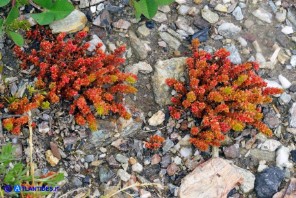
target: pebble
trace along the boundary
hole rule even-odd
[[[172,163],[167,167],[167,173],[169,176],[173,176],[174,175],[181,170],[180,169],[177,165],[178,164]]]
[[[211,11],[208,7],[209,6],[205,6],[202,10],[201,13],[203,18],[210,23],[213,23],[211,24],[218,22],[219,20],[219,15],[216,13]]]
[[[204,42],[208,40],[209,28],[206,28],[202,29],[192,35],[192,39],[193,39],[197,38],[200,42]]]
[[[190,7],[186,5],[181,5],[178,10],[178,14],[181,15],[186,15],[189,11]]]
[[[160,163],[161,159],[160,155],[158,154],[154,154],[151,159],[151,163],[152,165]]]
[[[94,155],[88,155],[85,157],[85,161],[89,163],[90,163],[94,161]]]
[[[218,28],[218,33],[223,36],[227,38],[231,38],[239,36],[238,35],[241,31],[241,27],[237,26],[232,23],[224,22],[226,23],[222,23]]]
[[[39,124],[38,125],[38,130],[41,134],[45,134],[49,132],[50,130],[49,125],[48,127],[48,122],[44,122],[46,121],[42,122]]]
[[[239,144],[233,144],[233,145],[226,147],[223,148],[223,151],[226,158],[235,159],[233,158],[238,158],[240,154]]]
[[[281,93],[280,99],[282,103],[283,102],[285,104],[287,104],[291,101],[292,97],[291,95],[286,93],[285,91],[282,95]]]
[[[291,158],[294,163],[296,163],[296,150],[293,150],[289,153],[291,154]]]
[[[259,19],[265,22],[270,23],[272,22],[272,14],[261,8],[260,8],[256,10],[252,13],[252,14]]]
[[[115,159],[119,162],[123,164],[127,164],[129,159],[127,159],[129,158],[125,156],[119,153],[120,154],[116,154]]]
[[[180,47],[181,44],[179,40],[174,37],[170,34],[166,32],[159,32],[159,34],[161,38],[162,39],[172,48],[176,50]]]
[[[180,153],[181,157],[186,158],[190,158],[192,156],[193,150],[192,152],[192,147],[183,147],[180,149]]]
[[[287,168],[292,168],[293,166],[293,164],[289,162],[289,158],[290,152],[289,148],[282,146],[277,150],[276,155],[276,165],[282,169]]]
[[[185,31],[190,35],[194,34],[194,31],[192,27],[188,24],[188,20],[185,18],[180,16],[175,23],[179,29],[181,29]]]
[[[237,38],[239,39],[237,39],[240,44],[242,47],[246,47],[248,43],[247,42],[244,38],[240,37]]]
[[[286,19],[287,13],[286,9],[280,9],[280,11],[276,12],[276,13],[275,17],[277,21],[281,23],[285,21]]]
[[[146,21],[145,25],[146,25],[147,28],[152,29],[155,27],[155,23],[152,21]],[[163,25],[163,24],[162,23],[162,25]]]
[[[290,60],[290,64],[294,67],[296,66],[296,55],[292,55]]]
[[[266,161],[264,160],[260,160],[259,163],[259,165],[257,169],[257,172],[261,172],[267,168],[269,167],[266,165]]]
[[[217,4],[214,9],[217,11],[227,13],[227,11],[228,11],[226,6],[221,4]]]
[[[175,156],[177,157],[173,158],[173,162],[177,164],[177,165],[181,165],[182,164],[182,160],[179,156]]]
[[[295,128],[296,128],[296,103],[293,103],[292,106],[289,111],[290,113],[290,127]]]
[[[294,32],[292,27],[290,26],[284,26],[281,30],[282,33],[287,34],[285,35],[292,34]]]
[[[143,42],[143,40],[139,39],[133,31],[129,31],[129,34],[131,45],[133,49],[140,59],[142,60],[146,59],[148,55],[148,51],[145,46]]]
[[[102,27],[107,28],[105,27],[110,27],[111,23],[111,17],[109,12],[105,9],[100,15],[93,20],[93,25]]]
[[[72,179],[72,182],[75,187],[79,187],[82,186],[83,183],[82,182],[79,178],[75,177]]]
[[[96,8],[98,12],[102,12],[100,11],[104,10],[105,7],[103,3],[100,4],[96,6],[98,7]]]
[[[241,7],[237,6],[239,7],[236,7],[232,13],[232,14],[235,18],[235,19],[239,21],[244,19],[244,17],[242,13]]]
[[[138,33],[145,37],[148,37],[146,36],[150,35],[150,31],[149,28],[145,27],[147,26],[143,24],[143,25],[140,26],[137,31],[138,31]]]
[[[132,170],[135,172],[141,173],[143,170],[143,166],[139,163],[134,163],[136,164],[132,165]]]
[[[279,187],[281,183],[284,178],[284,171],[276,167],[272,167],[266,169],[260,173],[256,175],[255,186],[255,190],[258,198],[264,198],[271,197],[277,192]]]
[[[101,43],[103,44],[100,49],[105,52],[106,51],[106,47],[100,38],[96,35],[92,35],[92,39],[89,41],[89,45],[90,44],[87,50],[90,52],[94,51],[95,50],[97,45],[100,43]]]
[[[96,6],[91,6],[90,9],[91,12],[94,13],[96,12]]]
[[[252,27],[254,25],[254,21],[253,21],[250,19],[246,19],[244,23],[244,26],[248,29]]]
[[[165,141],[164,145],[163,146],[163,154],[167,153],[174,145],[173,141],[171,141],[168,137]]]
[[[121,180],[127,182],[131,177],[131,175],[124,170],[123,169],[119,169],[117,173],[117,174],[120,178]]]
[[[99,169],[99,178],[100,182],[104,183],[109,181],[111,178],[115,176],[115,174],[106,166],[100,166]]]
[[[130,27],[131,23],[125,20],[121,19],[117,21],[112,23],[115,28],[121,29],[125,29],[126,30]]]
[[[171,11],[170,6],[168,5],[163,5],[165,6],[160,6],[159,5],[158,10],[164,13],[167,13]]]
[[[289,80],[282,75],[280,74],[278,77],[279,80],[281,84],[284,89],[288,89],[292,84]]]
[[[163,111],[160,110],[152,116],[148,121],[149,125],[153,126],[157,126],[162,124],[165,119],[165,115]]]
[[[242,61],[239,53],[235,45],[228,45],[224,47],[230,52],[230,56],[228,57],[230,61],[234,64],[240,64]]]
[[[166,14],[158,11],[154,17],[152,19],[157,22],[159,23],[163,23],[163,22],[167,21],[167,17]]]
[[[72,33],[77,32],[83,29],[85,26],[87,22],[87,19],[84,13],[80,11],[75,9],[75,10],[71,12],[68,16],[60,20],[55,21],[49,25],[51,29],[53,34],[63,32],[68,33]]]
[[[261,149],[264,150],[270,151],[272,152],[276,150],[280,145],[281,147],[281,143],[279,141],[271,139],[266,140],[261,146]]]
[[[151,66],[151,65],[146,62],[140,61],[142,62],[139,62],[135,64],[126,66],[125,71],[125,72],[130,73],[134,73],[132,74],[138,75],[139,72],[143,74],[148,74],[152,72],[153,70]]]
[[[171,162],[171,156],[168,154],[167,154],[162,157],[161,166],[163,168],[167,168],[168,166]]]
[[[59,151],[59,148],[57,144],[53,142],[50,142],[50,147],[54,157],[58,158],[60,160],[61,159],[61,155]]]
[[[271,111],[267,113],[264,117],[264,121],[269,127],[273,129],[278,127],[281,123],[281,120],[277,117],[273,111]]]
[[[185,4],[186,2],[186,0],[175,0],[175,2],[177,2],[179,4]]]
[[[59,161],[59,159],[54,156],[51,150],[47,150],[45,154],[47,162],[53,167],[57,165]]]

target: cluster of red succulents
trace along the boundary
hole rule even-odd
[[[148,150],[149,149],[155,150],[160,148],[165,140],[164,138],[158,135],[153,135],[149,138],[148,142],[145,142],[145,146]]]
[[[190,142],[200,150],[207,150],[209,146],[220,146],[221,141],[225,139],[225,134],[231,130],[238,131],[242,131],[247,124],[254,127],[267,136],[272,136],[272,131],[261,121],[263,116],[260,105],[273,101],[270,95],[282,93],[282,89],[272,88],[267,88],[267,83],[255,73],[259,68],[258,64],[254,62],[248,62],[237,65],[232,64],[228,58],[230,54],[227,50],[223,49],[218,50],[212,55],[204,51],[198,49],[199,44],[199,40],[194,40],[192,44],[193,52],[193,56],[187,59],[187,67],[189,79],[188,82],[181,82],[175,79],[167,79],[166,82],[168,86],[174,89],[176,93],[171,99],[172,104],[169,108],[171,117],[178,120],[189,111],[193,117],[201,120],[201,123],[194,123],[197,124],[190,129],[191,137]]]
[[[100,48],[102,44],[98,44],[94,52],[90,53],[86,51],[90,45],[85,39],[88,33],[83,31],[77,33],[73,38],[67,38],[65,33],[61,33],[56,36],[49,33],[47,29],[43,35],[39,32],[42,31],[38,28],[27,33],[28,38],[40,41],[39,49],[33,49],[29,52],[24,51],[19,47],[15,45],[14,52],[21,62],[20,67],[25,70],[29,65],[34,65],[35,70],[33,76],[38,78],[34,86],[47,92],[46,98],[51,103],[57,103],[62,100],[67,100],[71,102],[69,113],[74,115],[77,124],[83,125],[87,123],[89,127],[93,131],[97,129],[95,116],[100,116],[107,115],[110,113],[115,113],[127,119],[130,118],[130,115],[122,103],[122,94],[134,93],[138,90],[132,85],[136,82],[137,78],[134,74],[124,73],[120,70],[120,66],[126,61],[122,56],[125,51],[125,46],[118,47],[112,54],[105,54]]]
[[[3,119],[3,127],[8,131],[15,135],[19,135],[21,131],[22,126],[27,124],[28,122],[28,116],[24,114],[28,112],[28,111],[39,107],[42,103],[45,98],[44,96],[40,94],[36,94],[31,100],[31,102],[29,101],[27,97],[25,97],[21,99],[16,99],[15,101],[8,105],[8,110],[12,113],[19,115],[21,117],[12,117]]]

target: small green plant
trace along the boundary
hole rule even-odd
[[[27,189],[32,186],[32,182],[33,178],[28,174],[29,170],[24,164],[20,162],[16,162],[17,160],[14,154],[15,149],[11,143],[8,143],[2,147],[0,154],[0,187],[4,186],[12,186],[19,185],[23,187],[26,187]],[[56,186],[57,186],[58,182],[62,181],[64,179],[64,175],[61,173],[50,172],[45,175],[43,175],[39,177],[34,177],[35,185],[35,186],[39,186],[46,185],[51,187]],[[4,191],[0,188],[0,198],[4,197]]]
[[[18,20],[19,14],[19,8],[24,5],[30,4],[37,8],[37,9],[43,11],[40,13],[35,13],[31,14],[32,18],[36,20],[38,24],[43,25],[48,25],[54,21],[59,20],[64,18],[68,15],[74,10],[74,6],[67,0],[12,0],[11,3],[12,8],[5,19],[0,18],[0,36],[4,34],[4,33],[8,35],[18,46],[22,46],[24,44],[24,40],[22,36],[19,32],[21,30],[29,31],[30,27],[30,23],[26,20]],[[0,0],[0,7],[8,6],[10,0]]]
[[[138,20],[142,15],[149,19],[153,18],[156,14],[159,6],[169,5],[171,3],[175,1],[173,0],[132,0],[131,3],[135,10],[135,15]]]

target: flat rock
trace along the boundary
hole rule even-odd
[[[166,14],[158,11],[154,17],[152,19],[157,22],[160,23],[167,21],[167,17]]]
[[[219,15],[217,13],[213,12],[206,6],[202,9],[201,13],[203,18],[207,21],[212,24],[218,22],[219,20]]]
[[[142,61],[137,63],[136,64],[130,65],[125,68],[125,72],[130,73],[134,73],[132,74],[138,75],[139,72],[145,74],[151,73],[153,70],[153,69],[150,64],[149,64],[146,62]]]
[[[241,27],[237,26],[232,23],[224,22],[226,23],[222,23],[218,28],[218,33],[226,38],[236,38],[241,31]]]
[[[160,110],[152,116],[148,121],[149,125],[153,126],[157,126],[162,124],[165,119],[165,113],[164,115],[163,111]]]
[[[49,25],[51,29],[54,34],[57,33],[64,32],[69,33],[73,33],[82,30],[85,26],[87,22],[87,19],[84,13],[78,10],[73,10],[68,16],[63,19],[56,21],[55,21]]]
[[[226,198],[229,191],[233,189],[236,185],[242,183],[243,178],[236,168],[230,165],[227,161],[220,158],[212,158],[197,167],[189,174],[182,180],[180,188],[179,193],[180,198],[194,198],[198,195],[199,198],[206,198],[213,197]]]
[[[125,29],[126,30],[130,27],[131,23],[125,20],[121,19],[117,21],[112,23],[115,28],[121,29]]]
[[[170,34],[166,32],[159,32],[159,34],[161,38],[162,39],[172,48],[176,50],[180,47],[181,44],[179,40]]]
[[[129,34],[131,45],[133,49],[140,59],[142,60],[146,59],[146,58],[148,55],[148,51],[145,46],[142,40],[139,39],[133,31],[129,31]]]
[[[166,85],[165,80],[168,78],[174,78],[178,79],[183,76],[184,76],[184,72],[186,65],[186,57],[181,57],[177,58],[174,58],[162,61],[162,60],[157,61],[156,65],[154,66],[155,70],[154,74],[152,77],[152,81],[155,97],[156,102],[161,106],[170,104],[171,103],[170,99],[171,95],[169,91],[169,87]]]
[[[252,14],[259,19],[265,22],[270,23],[272,22],[272,14],[261,8],[260,8],[256,10],[252,13]]]

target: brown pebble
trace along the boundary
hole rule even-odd
[[[167,172],[169,176],[173,176],[174,175],[178,172],[180,171],[180,169],[175,163],[171,163],[167,168]]]
[[[60,161],[61,157],[58,146],[56,143],[52,142],[50,142],[50,147],[54,157],[58,158]]]
[[[137,160],[135,158],[131,157],[129,158],[129,162],[132,166],[133,165],[137,163]]]
[[[154,154],[151,159],[151,163],[152,165],[160,163],[161,159],[160,155],[158,154]]]
[[[182,55],[181,54],[180,51],[176,50],[174,52],[174,56],[178,57]]]

